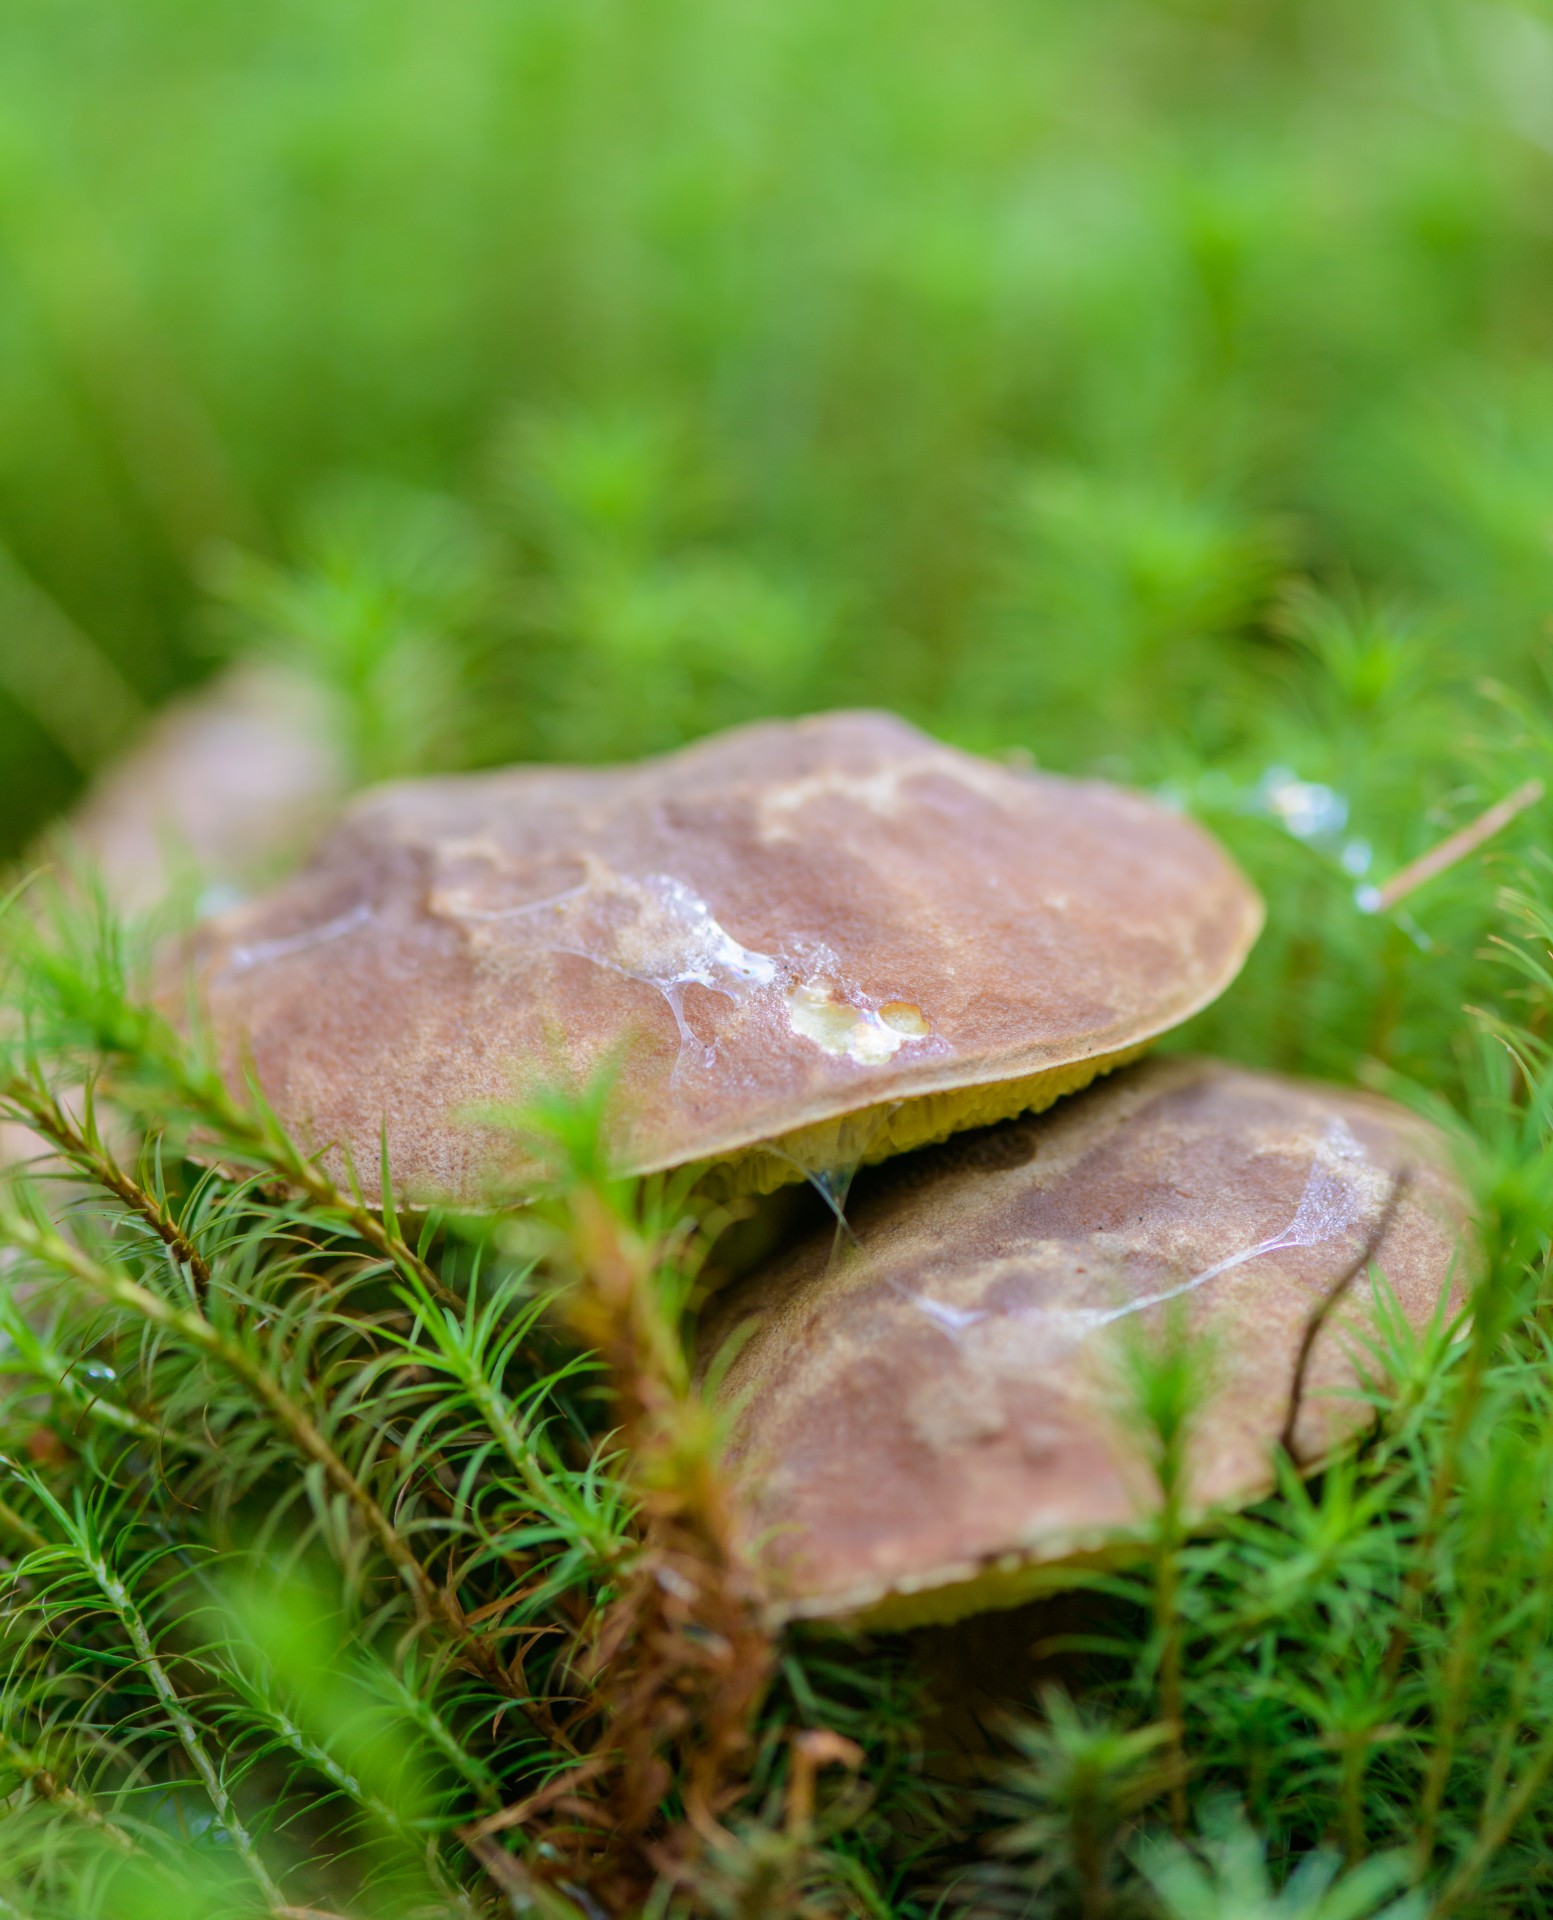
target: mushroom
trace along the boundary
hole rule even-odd
[[[45,837],[60,844],[67,858],[84,853],[108,901],[121,913],[142,913],[160,905],[180,879],[197,878],[214,898],[229,905],[234,888],[257,879],[293,852],[347,787],[347,760],[331,732],[327,701],[319,688],[299,674],[252,663],[230,668],[205,687],[171,702],[124,752],[99,774],[75,810]],[[38,1158],[38,1139],[17,1123],[0,1122],[0,1167]]]
[[[730,1184],[748,1192],[889,1154],[1048,1103],[1126,1060],[1223,991],[1261,926],[1258,896],[1206,832],[1152,800],[1108,786],[1011,769],[941,746],[892,716],[844,713],[735,730],[660,759],[608,770],[536,767],[391,785],[360,798],[304,873],[200,932],[193,957],[216,1037],[232,1066],[246,1053],[279,1116],[317,1147],[346,1150],[371,1200],[385,1132],[398,1188],[410,1195],[479,1203],[501,1132],[470,1127],[471,1110],[513,1100],[521,1082],[618,1068],[614,1155],[626,1172],[721,1162]]]
[[[748,1535],[769,1540],[778,1618],[828,1617],[891,1625],[945,1622],[1065,1583],[1075,1563],[1104,1551],[1148,1507],[1150,1483],[1118,1412],[1120,1339],[1175,1309],[1206,1342],[1212,1389],[1188,1445],[1189,1497],[1195,1514],[1256,1499],[1271,1487],[1274,1442],[1286,1435],[1298,1461],[1322,1461],[1371,1419],[1356,1376],[1355,1342],[1374,1330],[1372,1291],[1361,1270],[1371,1257],[1415,1329],[1437,1311],[1463,1244],[1466,1205],[1432,1129],[1386,1100],[1200,1060],[1165,1058],[1130,1069],[1040,1118],[1007,1123],[900,1162],[858,1183],[848,1215],[855,1245],[820,1231],[776,1264],[714,1299],[702,1334],[701,1361],[732,1417],[730,1455],[745,1490]]]
[[[294,851],[325,809],[337,801],[346,784],[346,759],[331,734],[327,704],[321,690],[298,675],[251,664],[231,669],[208,686],[171,704],[155,718],[142,738],[102,773],[65,825],[67,834],[90,858],[110,898],[120,909],[139,910],[157,905],[180,875],[189,871],[219,889],[264,876],[275,860]]]

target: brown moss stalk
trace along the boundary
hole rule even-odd
[[[166,1206],[122,1169],[98,1136],[89,1104],[85,1123],[74,1120],[54,1092],[17,1078],[5,1085],[4,1098],[26,1125],[56,1147],[77,1168],[118,1199],[125,1208],[152,1228],[175,1260],[187,1270],[199,1296],[203,1299],[211,1280],[209,1264]]]
[[[119,1851],[128,1854],[137,1850],[131,1837],[101,1811],[89,1797],[60,1778],[54,1767],[27,1746],[0,1729],[0,1759],[25,1781],[30,1792],[39,1799],[45,1800],[100,1835]]]
[[[573,1332],[600,1356],[611,1388],[619,1459],[639,1504],[639,1546],[581,1664],[597,1718],[594,1754],[543,1792],[482,1826],[481,1835],[533,1819],[543,1808],[558,1819],[547,1836],[576,1877],[615,1913],[635,1912],[655,1883],[687,1883],[701,1854],[731,1840],[722,1821],[746,1790],[752,1722],[769,1684],[774,1658],[758,1572],[739,1539],[732,1489],[720,1460],[720,1424],[696,1389],[663,1278],[675,1249],[628,1214],[601,1183],[583,1182],[567,1197],[555,1248],[571,1279],[563,1310]],[[672,1785],[677,1788],[683,1813],[673,1818],[664,1809]]]

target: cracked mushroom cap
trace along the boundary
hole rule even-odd
[[[1466,1205],[1432,1130],[1392,1102],[1209,1062],[1167,1058],[1132,1068],[1040,1118],[1008,1122],[863,1177],[847,1215],[856,1243],[833,1259],[833,1235],[824,1232],[713,1302],[701,1354],[732,1414],[732,1455],[744,1487],[748,1536],[767,1539],[777,1616],[851,1618],[888,1626],[950,1620],[1063,1583],[1059,1566],[1098,1554],[1148,1506],[1151,1483],[1120,1414],[1121,1340],[1177,1308],[1206,1340],[1210,1386],[1189,1446],[1189,1497],[1196,1512],[1255,1499],[1272,1486],[1272,1444],[1289,1430],[1296,1459],[1318,1461],[1372,1419],[1357,1390],[1355,1337],[1374,1332],[1374,1294],[1360,1269],[1367,1250],[1415,1329],[1437,1310],[1464,1243]],[[1317,1329],[1296,1394],[1302,1342]]]
[[[234,1067],[245,1049],[280,1117],[317,1147],[347,1148],[371,1198],[384,1126],[398,1189],[415,1197],[487,1198],[493,1154],[507,1152],[506,1176],[521,1177],[510,1135],[470,1124],[470,1111],[563,1073],[578,1082],[619,1060],[617,1161],[630,1172],[729,1161],[734,1185],[761,1190],[834,1166],[879,1157],[1049,1102],[1128,1058],[1218,995],[1236,974],[1261,923],[1259,898],[1205,831],[1148,799],[1110,786],[1009,769],[942,746],[886,714],[845,713],[739,729],[653,761],[602,770],[538,767],[390,785],[358,800],[309,868],[262,900],[201,930],[194,959],[217,1039]]]

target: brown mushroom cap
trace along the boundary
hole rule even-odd
[[[966,1137],[865,1178],[847,1213],[857,1244],[834,1261],[828,1232],[715,1301],[702,1337],[705,1362],[739,1329],[719,1392],[734,1409],[732,1451],[746,1489],[750,1536],[770,1536],[779,1614],[906,1624],[953,1619],[1057,1583],[1053,1567],[1103,1550],[1149,1501],[1150,1484],[1118,1418],[1119,1337],[1181,1300],[1191,1330],[1207,1333],[1213,1386],[1188,1455],[1194,1510],[1253,1500],[1272,1485],[1271,1444],[1283,1433],[1306,1326],[1367,1248],[1415,1328],[1436,1311],[1464,1236],[1465,1204],[1431,1129],[1388,1101],[1207,1062],[1168,1058],[1135,1067],[1049,1113]],[[1312,1345],[1292,1436],[1298,1459],[1321,1459],[1370,1420],[1355,1388],[1352,1334],[1371,1323],[1373,1293],[1358,1277],[1335,1300]]]
[[[201,933],[196,960],[216,1033],[230,1061],[245,1047],[280,1116],[319,1146],[345,1145],[370,1193],[384,1123],[398,1186],[412,1195],[480,1199],[499,1135],[467,1124],[471,1107],[513,1100],[523,1080],[589,1075],[620,1054],[618,1161],[632,1172],[738,1158],[740,1185],[768,1188],[818,1168],[878,1156],[1043,1104],[1125,1059],[1216,996],[1235,975],[1261,923],[1258,897],[1208,834],[1154,802],[1108,786],[1010,770],[941,746],[891,716],[861,713],[751,726],[641,765],[601,770],[538,767],[388,786],[359,800],[308,871]]]
[[[67,862],[83,853],[109,901],[119,912],[139,913],[155,907],[186,877],[224,888],[266,877],[278,861],[292,855],[348,786],[347,758],[331,731],[328,704],[318,688],[298,674],[251,662],[227,669],[204,687],[172,702],[95,779],[76,809],[44,837],[63,844]],[[39,1159],[40,1142],[21,1125],[0,1122],[0,1166]]]
[[[110,897],[121,909],[140,910],[158,903],[181,872],[191,869],[204,879],[230,883],[254,878],[297,847],[344,791],[347,780],[346,758],[331,734],[327,704],[318,689],[297,675],[252,664],[228,670],[209,685],[168,705],[124,755],[101,773],[64,828],[90,858]]]

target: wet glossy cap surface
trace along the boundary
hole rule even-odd
[[[861,1177],[847,1214],[859,1244],[834,1262],[828,1231],[715,1302],[703,1338],[704,1363],[740,1328],[724,1384],[752,1536],[770,1535],[780,1613],[941,1620],[1023,1596],[1019,1570],[1095,1550],[1149,1503],[1150,1483],[1118,1417],[1120,1340],[1162,1322],[1172,1299],[1209,1341],[1214,1381],[1192,1447],[1193,1506],[1247,1502],[1271,1485],[1269,1450],[1285,1425],[1300,1344],[1312,1314],[1384,1224],[1372,1255],[1415,1327],[1435,1312],[1462,1243],[1465,1204],[1429,1129],[1387,1101],[1202,1061],[1158,1060],[1129,1069],[1043,1115],[969,1135]],[[1293,1437],[1301,1460],[1318,1459],[1371,1418],[1354,1397],[1348,1341],[1372,1312],[1368,1281],[1348,1285],[1313,1347]]]
[[[658,760],[615,769],[530,768],[385,787],[358,801],[308,870],[259,903],[207,928],[197,941],[197,973],[228,1060],[246,1047],[280,1116],[320,1147],[343,1142],[370,1183],[385,1122],[398,1183],[411,1193],[481,1198],[498,1135],[468,1125],[467,1111],[544,1078],[586,1078],[621,1050],[619,1159],[634,1171],[712,1160],[845,1114],[1049,1072],[1137,1046],[1211,1000],[1236,973],[1261,921],[1259,900],[1205,832],[1148,799],[1104,785],[1018,772],[942,747],[893,717],[863,712],[745,728]]]

